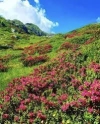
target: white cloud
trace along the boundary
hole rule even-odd
[[[39,0],[34,0],[35,3],[39,4]]]
[[[6,18],[9,19],[17,19],[23,22],[24,23],[32,23],[38,25],[42,30],[47,32],[51,32],[52,28],[57,26],[59,25],[58,22],[54,22],[50,20],[46,17],[46,13],[45,9],[41,8],[39,7],[41,6],[32,6],[29,2],[28,0],[3,0],[3,2],[0,2],[0,15],[1,15]],[[39,4],[39,0],[33,0],[38,4]]]
[[[96,19],[97,23],[100,23],[100,17],[99,17]]]

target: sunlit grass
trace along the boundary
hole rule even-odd
[[[4,90],[2,89],[6,88],[7,84],[15,78],[28,75],[29,74],[33,71],[33,68],[31,67],[17,67],[17,66],[13,68],[8,70],[8,72],[2,72],[4,73],[0,72],[0,90]]]

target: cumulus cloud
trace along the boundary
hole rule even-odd
[[[96,19],[97,23],[100,23],[100,17],[99,17]]]
[[[38,25],[40,28],[41,29],[46,32],[51,32],[53,27],[55,27],[59,25],[58,22],[54,22],[50,20],[46,17],[46,13],[45,9],[44,9],[40,7],[40,3],[39,0],[35,0],[33,1],[37,4],[36,6],[32,6],[29,2],[28,0],[2,0],[2,2],[0,2],[0,15],[1,15],[7,19],[17,19],[23,22],[24,23],[32,23]]]

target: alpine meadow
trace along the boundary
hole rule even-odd
[[[24,24],[20,21],[16,19],[12,20],[8,20],[0,16],[0,124],[100,124],[100,23],[90,24],[80,28],[71,31],[67,33],[50,34],[43,31],[37,26],[31,23]]]

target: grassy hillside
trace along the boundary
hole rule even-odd
[[[24,34],[23,33],[29,34],[33,34],[39,36],[44,36],[48,34],[44,32],[39,28],[39,27],[31,23],[24,24],[20,21],[15,19],[13,20],[7,20],[4,18],[0,16],[0,24],[1,30],[10,32],[15,33],[13,32],[18,33]]]
[[[76,30],[70,32],[66,34],[57,34],[50,37],[48,36],[40,36],[33,35],[22,31],[24,33],[13,33],[0,27],[0,91],[0,124],[7,124],[12,123],[17,124],[21,123],[30,124],[99,124],[100,122],[100,24],[92,24]]]

